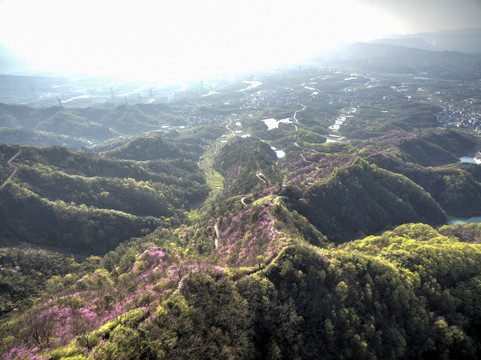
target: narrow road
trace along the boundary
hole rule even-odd
[[[261,176],[263,174],[256,173],[257,178],[263,182],[265,183],[266,182],[264,178]]]
[[[261,170],[259,170],[256,172],[256,176],[257,178],[265,183],[269,183],[267,184],[271,185],[271,183],[269,179],[263,174]],[[258,169],[262,169],[261,168],[257,160],[257,159],[254,158],[256,165]]]
[[[11,157],[7,162],[7,165],[14,168],[14,169],[12,173],[5,181],[1,186],[0,184],[0,190],[4,190],[3,189],[7,184],[15,175],[19,169],[19,167],[11,162],[14,160],[15,160],[15,158],[21,154],[22,150],[19,150],[16,154]]]
[[[236,136],[236,134],[233,130],[229,128],[229,125],[233,124],[232,123],[232,119],[230,118],[228,118],[229,122],[226,126],[226,129],[232,132],[233,136]]]
[[[308,106],[303,105],[303,108],[300,110],[296,110],[293,116],[293,118],[295,121],[295,122],[299,123],[299,121],[296,116],[297,116],[297,113],[300,112],[304,111],[307,107]],[[296,129],[297,131],[297,126]]]
[[[220,234],[219,227],[218,229],[218,224],[219,220],[217,220],[214,226],[214,229],[216,233],[215,244],[215,248],[217,249],[219,244]]]

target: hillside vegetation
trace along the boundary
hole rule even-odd
[[[0,104],[0,154],[0,359],[370,359],[480,359],[481,351],[481,223],[446,224],[454,216],[472,217],[481,215],[481,168],[473,159],[481,149],[478,118],[480,112],[477,55],[437,54],[366,44],[353,47],[339,62],[348,67],[330,68],[330,62],[251,75],[249,80],[237,79],[166,88],[164,100],[148,99],[149,104],[107,103],[84,108],[66,107],[67,102],[45,108]],[[378,56],[393,60],[380,69]],[[454,60],[461,70],[450,70]]]
[[[461,241],[456,237],[445,237],[426,224],[404,225],[384,234],[345,244],[337,249],[321,250],[299,243],[285,247],[267,266],[234,270],[198,263],[195,258],[183,256],[172,247],[149,242],[120,248],[106,258],[91,275],[73,274],[56,277],[55,283],[49,283],[51,291],[57,291],[54,299],[39,304],[13,322],[4,324],[4,330],[13,332],[3,340],[11,349],[8,356],[23,357],[30,355],[33,348],[40,357],[113,358],[124,356],[130,357],[179,359],[194,356],[198,358],[327,358],[454,358],[461,353],[467,358],[476,358],[479,354],[475,343],[480,324],[477,283],[481,253],[479,246]],[[108,264],[113,262],[118,264],[113,270]]]
[[[0,325],[5,336],[1,346],[7,358],[23,358],[34,355],[43,358],[183,358],[195,355],[204,358],[455,358],[461,353],[474,360],[479,354],[477,339],[480,323],[476,309],[480,229],[471,225],[439,226],[445,223],[445,211],[452,211],[461,199],[474,204],[480,174],[475,164],[450,164],[460,144],[473,151],[479,146],[479,139],[456,132],[413,134],[392,132],[383,137],[354,145],[331,143],[312,149],[293,147],[288,156],[279,160],[268,144],[255,137],[233,139],[217,149],[213,165],[224,177],[224,191],[190,217],[185,211],[200,205],[210,191],[196,162],[209,141],[195,141],[195,136],[171,137],[156,132],[113,144],[103,153],[81,152],[60,147],[1,146],[3,188],[0,207],[2,226],[1,308],[5,318]],[[454,197],[447,186],[435,187],[436,176],[459,187]],[[422,157],[411,146],[427,148]],[[470,214],[476,214],[476,208],[463,207]],[[7,180],[16,167],[15,176]],[[86,257],[94,253],[103,257]]]
[[[19,153],[15,160],[18,171],[12,180],[6,183],[2,191],[2,201],[0,205],[2,234],[2,244],[32,243],[41,246],[60,246],[71,251],[89,254],[102,254],[112,249],[121,242],[152,231],[158,226],[179,224],[184,216],[181,209],[189,207],[205,198],[208,192],[204,177],[194,161],[173,155],[161,147],[156,147],[157,159],[140,162],[118,159],[61,148],[9,147],[3,145],[1,149],[4,162],[2,175],[4,182],[12,171],[6,162],[11,154]],[[191,158],[199,157],[195,153],[189,152]],[[163,145],[167,141],[159,138]]]

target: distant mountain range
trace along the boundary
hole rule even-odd
[[[430,33],[426,33],[403,35],[393,35],[380,39],[373,40],[368,43],[377,44],[391,45],[433,51],[453,51],[472,54],[473,53],[481,53],[481,28],[476,29],[446,30]],[[58,77],[58,74],[47,74],[36,69],[24,59],[15,53],[11,48],[4,44],[0,43],[0,75],[43,76],[51,76]]]
[[[480,77],[479,65],[481,61],[481,28],[408,35],[394,35],[388,38],[374,40],[367,43],[356,43],[343,46],[329,53],[307,60],[307,63],[332,67],[344,67],[371,71],[401,74],[416,74],[416,76],[432,76],[442,79],[475,79]],[[153,97],[158,101],[168,101],[176,91],[175,87],[159,86],[155,83],[145,83],[121,82],[112,78],[87,78],[80,76],[75,79],[60,76],[54,73],[46,73],[34,68],[7,46],[0,43],[0,103],[19,103],[34,106],[49,106],[61,104],[68,106],[81,106],[100,105],[110,107],[129,102],[130,103],[153,101]],[[153,96],[152,86],[156,92]]]
[[[462,52],[437,49],[425,49],[429,44],[420,38],[403,38],[401,39],[387,39],[374,41],[366,43],[356,43],[342,46],[330,52],[311,59],[312,64],[321,64],[326,66],[343,67],[379,72],[402,74],[414,74],[418,76],[425,76],[443,79],[461,79],[470,80],[479,78],[480,74],[479,65],[481,61],[481,52],[466,53]]]
[[[466,53],[481,53],[481,28],[475,29],[447,30],[437,32],[403,35],[394,35],[371,41],[371,43],[387,44],[433,51],[454,51]]]

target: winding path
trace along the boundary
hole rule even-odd
[[[299,121],[296,116],[297,116],[297,113],[300,112],[304,111],[307,107],[308,106],[303,105],[303,108],[300,110],[296,110],[293,116],[293,120],[294,119],[296,123],[299,123]],[[296,130],[297,132],[297,128],[296,126]]]
[[[20,167],[12,163],[13,160],[15,160],[15,158],[21,154],[22,150],[19,150],[16,154],[11,157],[7,162],[7,165],[14,168],[13,172],[11,174],[5,181],[1,186],[0,184],[0,190],[4,190],[3,189],[11,180],[16,174]]]
[[[232,123],[232,119],[230,118],[228,118],[229,122],[226,126],[227,130],[231,131],[234,137],[235,135],[236,137],[236,134],[233,130],[229,128],[229,125],[233,124]]]
[[[309,162],[305,157],[303,153],[301,151],[300,155],[304,162]]]
[[[218,224],[219,220],[217,220],[214,226],[214,229],[216,233],[215,244],[215,248],[217,249],[219,244],[220,234],[219,227],[218,229]]]
[[[258,172],[256,172],[256,177],[263,182],[266,183],[266,179],[264,175],[262,173]]]

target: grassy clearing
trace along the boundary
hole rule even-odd
[[[209,196],[208,200],[216,197],[223,189],[223,185],[224,179],[222,175],[213,168],[215,152],[215,146],[211,146],[204,154],[202,159],[199,165],[204,172],[206,177],[206,181],[211,190]]]
[[[210,145],[208,147],[202,156],[200,161],[199,166],[204,173],[206,177],[206,182],[210,189],[209,195],[203,204],[207,204],[217,197],[223,190],[224,182],[224,177],[218,172],[213,167],[214,163],[214,159],[217,152],[226,144],[220,141],[229,141],[233,136],[230,132],[224,136],[217,139]],[[197,215],[197,211],[202,205],[201,203],[200,206],[195,208],[191,209],[189,213],[189,218],[194,219]]]

